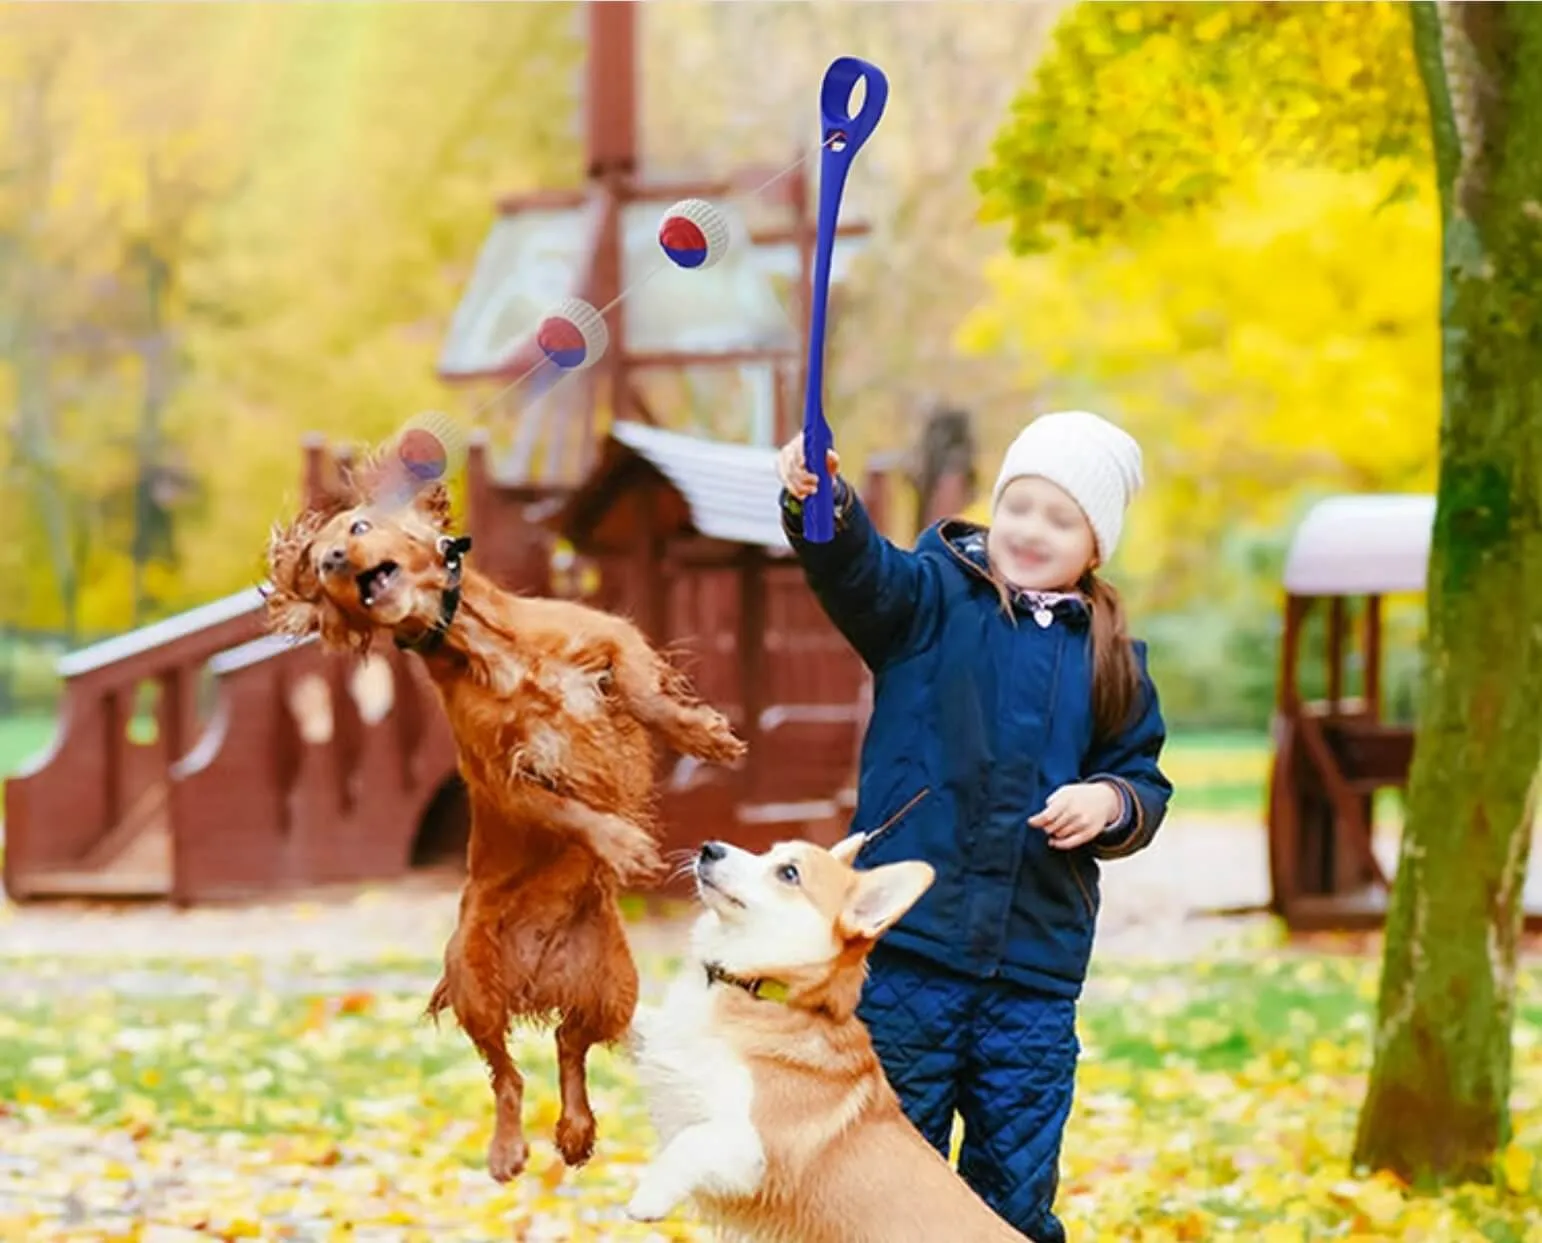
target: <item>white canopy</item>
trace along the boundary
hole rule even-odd
[[[1370,494],[1327,498],[1313,507],[1297,529],[1285,562],[1284,585],[1289,594],[1307,596],[1364,595],[1424,591],[1435,507],[1433,496],[1405,494]]]

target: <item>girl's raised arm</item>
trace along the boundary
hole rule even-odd
[[[878,532],[857,495],[844,478],[835,475],[835,533],[827,544],[805,541],[802,530],[802,500],[784,487],[780,500],[784,530],[824,611],[873,671],[907,653],[928,632],[941,595],[935,569],[916,553],[898,548]]]

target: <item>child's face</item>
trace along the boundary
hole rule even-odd
[[[1094,562],[1097,541],[1079,505],[1063,489],[1041,476],[1027,476],[1014,479],[1004,490],[995,511],[987,539],[987,554],[992,567],[1013,586],[1025,590],[1053,591],[1070,590]]]

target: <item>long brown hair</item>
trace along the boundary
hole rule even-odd
[[[1092,700],[1095,739],[1105,742],[1117,737],[1129,724],[1136,708],[1140,685],[1140,673],[1133,645],[1127,631],[1125,613],[1117,590],[1089,569],[1078,586],[1090,600],[1093,667]]]
[[[1092,702],[1095,741],[1102,743],[1117,737],[1130,722],[1136,708],[1140,685],[1140,673],[1132,642],[1128,634],[1122,602],[1116,589],[1089,568],[1076,586],[1087,597],[1090,606],[1093,667]],[[1012,587],[991,567],[989,575],[1007,615],[1015,621]]]

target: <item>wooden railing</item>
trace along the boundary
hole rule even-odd
[[[210,666],[219,688],[218,708],[197,746],[170,769],[171,821],[175,826],[171,897],[187,903],[310,885],[397,876],[407,871],[425,811],[455,771],[454,747],[442,710],[420,662],[384,644],[364,661],[322,653],[317,644],[265,637],[215,657]]]
[[[59,662],[65,690],[53,744],[5,785],[4,887],[14,899],[91,895],[164,897],[182,903],[251,896],[321,882],[390,878],[405,872],[433,815],[462,816],[449,726],[420,661],[382,643],[366,664],[263,633],[260,595],[253,588],[77,652]],[[661,808],[669,849],[691,849],[708,836],[728,836],[750,847],[784,836],[836,837],[849,808],[857,740],[866,711],[862,668],[812,600],[794,563],[766,567],[760,619],[741,617],[738,570],[689,582],[670,603],[666,642],[682,654],[702,695],[722,707],[753,740],[752,757],[736,772],[677,762],[664,767]],[[482,444],[473,444],[468,464],[468,522],[478,566],[506,585],[537,594],[551,591],[551,537],[532,522],[544,494],[493,483]],[[304,446],[303,488],[314,499],[334,485],[336,462],[314,439]],[[747,642],[756,648],[757,661],[743,659]]]
[[[53,744],[5,784],[5,883],[12,897],[99,892],[152,895],[170,891],[170,825],[167,815],[169,766],[192,745],[200,729],[199,692],[205,666],[213,655],[261,634],[261,600],[255,590],[248,590],[68,655],[58,665],[65,686]],[[130,736],[137,717],[151,727],[143,740]],[[155,702],[148,722],[140,700],[148,690]]]

